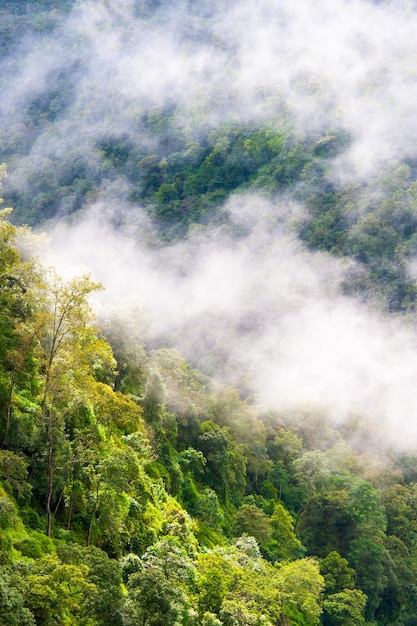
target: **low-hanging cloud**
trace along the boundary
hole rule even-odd
[[[272,203],[256,195],[238,195],[231,198],[226,207],[233,221],[250,223],[251,227],[246,236],[237,238],[223,228],[198,230],[176,245],[156,251],[111,228],[95,216],[71,228],[58,225],[52,235],[52,260],[62,272],[78,273],[88,270],[105,284],[106,290],[96,303],[102,314],[108,306],[136,310],[139,302],[146,316],[136,321],[142,329],[143,340],[151,346],[173,345],[183,353],[186,359],[222,382],[251,388],[253,401],[260,409],[293,412],[309,409],[321,412],[340,422],[353,413],[374,415],[397,443],[410,444],[417,433],[415,399],[417,376],[417,354],[414,327],[366,308],[341,294],[340,286],[348,268],[347,264],[323,254],[305,251],[287,226],[295,210],[284,201]]]
[[[205,124],[215,124],[226,118],[241,120],[276,117],[283,107],[298,129],[318,134],[327,128],[342,127],[352,134],[353,142],[341,165],[341,175],[364,176],[386,159],[414,155],[417,136],[417,115],[415,109],[417,7],[411,2],[372,2],[368,0],[324,0],[313,5],[307,0],[276,2],[234,0],[226,5],[212,0],[194,6],[186,1],[150,4],[128,1],[107,0],[108,2],[75,2],[72,12],[56,20],[55,29],[23,39],[3,61],[0,72],[4,86],[0,95],[0,128],[6,138],[10,129],[23,121],[28,105],[47,89],[60,88],[59,76],[65,73],[68,91],[55,118],[47,121],[39,131],[28,156],[18,169],[20,175],[12,180],[14,185],[23,184],[25,174],[42,168],[42,158],[61,159],[66,151],[85,154],[95,148],[98,136],[126,132],[133,141],[145,142],[139,118],[148,107],[177,106],[178,122],[194,133]]]
[[[3,141],[29,141],[25,156],[11,159],[9,187],[23,190],[33,177],[65,167],[65,159],[87,158],[91,169],[103,167],[96,145],[106,135],[124,136],[146,152],[152,140],[141,119],[151,107],[173,107],[178,125],[192,138],[223,121],[274,120],[286,115],[297,130],[318,135],[331,128],[343,128],[353,137],[349,148],[338,159],[333,170],[342,178],[363,179],[390,158],[415,157],[417,134],[415,95],[417,79],[417,5],[410,1],[326,0],[313,4],[307,0],[251,0],[145,3],[132,0],[76,1],[70,13],[56,17],[54,29],[25,36],[1,65],[0,130]],[[242,234],[239,239],[226,228],[193,229],[186,240],[168,247],[148,244],[158,240],[153,224],[138,207],[128,208],[129,182],[121,175],[115,180],[103,179],[95,206],[86,205],[71,226],[62,224],[51,229],[53,261],[63,273],[88,271],[107,288],[100,304],[138,301],[147,315],[144,339],[153,345],[170,342],[195,364],[235,385],[250,379],[255,402],[262,407],[285,411],[307,406],[331,412],[335,419],[343,419],[351,410],[369,411],[392,426],[398,438],[411,442],[415,434],[416,340],[414,329],[393,318],[385,318],[341,295],[340,286],[348,269],[342,261],[306,251],[292,232],[291,223],[304,209],[283,198],[270,202],[257,195],[233,196],[224,209]],[[33,129],[27,125],[27,108],[49,89],[57,92],[56,112]],[[117,209],[118,229],[112,226],[113,207]]]

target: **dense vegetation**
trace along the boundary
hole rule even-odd
[[[97,197],[101,186],[128,185],[128,199],[132,206],[144,207],[158,226],[163,241],[170,242],[185,235],[192,224],[227,223],[228,216],[222,208],[224,202],[234,190],[261,190],[272,197],[284,193],[307,208],[307,213],[297,224],[299,237],[311,248],[354,259],[356,269],[346,281],[346,292],[377,303],[389,311],[404,312],[415,309],[417,293],[413,277],[408,273],[408,260],[416,251],[416,167],[414,162],[391,162],[374,178],[360,184],[333,183],[330,175],[334,158],[349,146],[349,136],[340,130],[328,130],[321,136],[299,138],[281,116],[274,123],[248,124],[226,123],[215,129],[207,129],[198,142],[179,129],[172,112],[153,110],[141,116],[140,130],[149,140],[146,148],[140,148],[126,136],[108,136],[98,141],[94,152],[85,157],[69,153],[60,163],[51,158],[32,172],[24,190],[8,187],[4,197],[15,209],[14,222],[35,225],[44,220],[76,214],[84,205]],[[27,141],[35,142],[38,129],[53,121],[56,110],[65,105],[61,82],[68,80],[63,76],[54,78],[56,83],[51,92],[29,106],[25,125],[17,127],[19,135],[7,132],[0,155],[5,161],[28,149]]]
[[[1,172],[7,206],[0,214],[0,622],[6,626],[78,625],[83,626],[350,626],[371,625],[417,626],[417,452],[404,453],[374,444],[379,434],[365,416],[352,413],[351,419],[335,426],[326,414],[309,411],[290,414],[259,411],[242,390],[219,385],[185,361],[175,348],[147,344],[137,322],[110,316],[94,319],[89,300],[102,287],[86,275],[66,281],[31,255],[38,236],[30,229],[55,219],[77,220],[84,209],[107,193],[114,199],[121,188],[134,225],[135,212],[146,211],[154,226],[151,245],[172,245],[197,226],[222,225],[238,241],[248,233],[229,218],[226,200],[236,191],[256,191],[272,199],[279,195],[304,207],[290,225],[307,248],[354,261],[343,285],[345,293],[391,313],[413,314],[417,301],[417,289],[409,264],[417,249],[417,162],[411,159],[387,163],[370,179],[349,183],[334,175],[337,159],[348,150],[353,137],[342,128],[322,128],[320,133],[300,135],[283,105],[275,103],[271,119],[243,120],[229,116],[215,124],[202,111],[183,111],[179,105],[132,107],[124,113],[125,131],[108,126],[80,146],[75,141],[57,157],[53,149],[36,152],[36,146],[70,110],[83,69],[75,51],[66,67],[53,66],[46,80],[0,130],[0,158],[8,165]],[[73,2],[7,0],[0,9],[0,58],[11,64],[33,40],[46,45]],[[137,14],[152,15],[160,2],[133,2]],[[112,217],[116,225],[126,217],[115,204]],[[91,91],[91,109],[100,108]]]
[[[112,99],[104,104],[95,100],[94,89],[88,101],[88,111],[74,110],[78,83],[84,71],[82,57],[76,54],[77,47],[88,46],[88,39],[70,39],[75,51],[61,62],[51,66],[44,84],[36,85],[18,109],[9,111],[6,124],[0,130],[0,160],[7,163],[10,181],[5,181],[4,198],[14,209],[12,220],[15,224],[38,225],[52,219],[75,219],[84,208],[107,195],[114,204],[114,220],[118,219],[117,204],[121,197],[132,206],[131,217],[144,208],[156,223],[163,242],[168,243],[185,236],[193,224],[228,223],[224,202],[236,190],[256,190],[273,197],[281,193],[304,206],[306,213],[296,226],[300,237],[310,248],[355,260],[352,273],[346,280],[345,291],[393,312],[414,312],[417,295],[414,278],[409,271],[409,261],[416,250],[416,162],[412,158],[387,163],[378,173],[359,182],[346,182],[333,175],[335,159],[349,149],[353,137],[342,128],[322,128],[322,132],[306,135],[295,131],[290,113],[277,96],[270,106],[274,113],[265,121],[242,120],[230,113],[214,124],[208,116],[209,103],[186,110],[174,102],[159,106],[145,102],[118,107]],[[74,3],[44,1],[21,3],[7,2],[0,11],[0,54],[10,66],[8,76],[18,70],[19,54],[32,46],[41,45],[55,54],[53,34]],[[76,126],[59,128],[66,116],[84,115],[83,126],[92,127],[91,136],[78,138]],[[115,110],[122,117],[121,129],[115,121],[99,127],[92,111],[106,117],[106,107]],[[139,2],[134,4],[136,14],[150,16],[158,11],[159,2]],[[75,133],[75,140],[61,146],[62,132]],[[48,145],[39,153],[38,142],[46,139]],[[212,98],[221,100],[222,94],[217,92]]]
[[[87,276],[65,282],[22,252],[34,236],[27,227],[12,226],[8,209],[4,209],[0,221],[1,338],[0,373],[0,492],[1,559],[0,613],[2,624],[62,624],[109,625],[148,624],[245,625],[300,624],[306,625],[415,624],[417,537],[415,521],[417,457],[380,451],[380,456],[363,452],[365,432],[357,438],[355,420],[336,430],[323,415],[289,416],[257,413],[234,389],[214,387],[203,375],[186,364],[176,349],[148,349],[135,330],[114,319],[101,320],[100,328],[94,326],[87,298],[100,287]]]

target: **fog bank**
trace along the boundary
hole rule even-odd
[[[392,430],[391,438],[403,445],[412,445],[417,431],[415,392],[417,381],[417,345],[414,325],[382,314],[341,295],[341,284],[352,262],[336,260],[328,255],[306,251],[292,233],[289,224],[297,206],[289,210],[288,202],[272,203],[256,195],[235,195],[226,207],[234,221],[250,220],[251,228],[247,236],[236,238],[226,228],[198,229],[185,240],[173,246],[156,250],[133,240],[129,234],[123,236],[96,216],[73,227],[57,226],[52,235],[52,253],[49,258],[63,274],[91,271],[94,278],[102,281],[107,289],[95,302],[100,315],[109,307],[125,312],[142,307],[143,313],[137,320],[144,342],[153,347],[168,345],[176,346],[188,361],[224,384],[242,385],[251,392],[250,400],[261,410],[284,412],[311,410],[321,412],[339,423],[352,414],[369,413]]]
[[[374,173],[388,160],[416,156],[417,3],[357,0],[290,1],[248,0],[161,3],[111,0],[76,2],[67,15],[57,12],[53,28],[26,33],[12,47],[1,63],[0,134],[10,154],[8,188],[30,192],[31,180],[54,175],[65,185],[67,167],[82,159],[93,172],[100,172],[102,182],[93,197],[87,195],[71,226],[60,223],[50,228],[52,253],[48,259],[64,274],[89,270],[107,289],[98,305],[139,303],[145,312],[144,338],[150,345],[175,344],[191,362],[230,385],[250,380],[255,405],[280,411],[309,407],[330,412],[338,420],[353,411],[369,411],[392,425],[396,439],[411,442],[417,431],[414,396],[417,368],[415,328],[343,297],[341,287],[350,263],[307,251],[296,238],[291,224],[305,210],[283,197],[270,202],[257,195],[234,195],[224,209],[243,234],[238,238],[225,227],[194,228],[185,240],[164,248],[153,225],[140,206],[129,205],[130,184],[124,174],[107,178],[105,161],[97,146],[107,136],[125,137],[146,153],[159,139],[146,130],[142,118],[148,111],[170,109],[176,125],[191,141],[224,121],[248,122],[262,120],[292,124],[298,133],[311,133],[314,137],[335,128],[344,130],[353,138],[349,148],[334,162],[327,175],[357,182]],[[42,97],[53,92],[54,112],[42,114]],[[70,210],[64,197],[59,210],[63,216]],[[39,112],[35,123],[30,115],[33,107]],[[13,146],[27,146],[17,156]]]

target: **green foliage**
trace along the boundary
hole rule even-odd
[[[364,613],[366,602],[366,597],[364,593],[359,590],[353,589],[347,589],[331,595],[323,602],[324,615],[323,616],[323,626],[360,626],[365,624]]]
[[[196,517],[203,522],[206,527],[221,530],[224,520],[224,516],[221,509],[218,497],[215,491],[207,487],[198,497],[198,499],[196,503],[195,512]]]
[[[54,551],[54,547],[52,541],[40,531],[32,530],[29,535],[18,542],[16,546],[22,555],[36,560]]]
[[[193,574],[193,567],[191,562],[174,541],[163,540],[148,550],[142,557],[138,566],[138,570],[130,574],[127,584],[130,599],[127,609],[127,623],[134,623],[133,620],[157,626],[182,623],[188,611],[187,585]]]
[[[254,505],[248,504],[243,504],[236,512],[234,531],[236,536],[243,535],[249,535],[254,537],[261,547],[266,547],[272,535],[272,529],[270,519],[264,512]]]
[[[198,576],[196,584],[198,595],[198,602],[199,612],[203,614],[210,612],[217,614],[220,612],[222,605],[228,591],[232,586],[234,579],[234,571],[223,557],[217,550],[209,553],[203,553],[199,555],[197,570]]]
[[[209,487],[214,488],[218,494],[221,502],[226,504],[231,501],[235,504],[239,503],[243,495],[245,484],[245,479],[246,461],[244,456],[242,447],[232,439],[227,428],[219,428],[213,421],[207,421],[202,424],[202,432],[198,442],[200,449],[207,461],[204,474]]]
[[[271,537],[273,541],[273,545],[269,549],[271,556],[277,560],[292,560],[302,555],[303,551],[302,544],[295,534],[293,521],[289,513],[281,503],[276,503],[271,519],[271,524],[272,530]]]
[[[54,554],[37,560],[34,564],[27,567],[25,578],[25,603],[33,614],[37,624],[48,626],[60,621],[64,623],[67,621],[79,619],[83,612],[86,604],[97,591],[95,585],[85,580],[89,568],[83,564],[77,565],[62,563]]]
[[[217,612],[222,622],[244,624],[246,619],[251,623],[268,623],[268,618],[277,619],[281,611],[280,593],[272,576],[272,567],[262,560],[256,542],[251,538],[243,538],[237,544],[237,548],[220,549],[214,550],[209,555],[202,557],[199,561],[197,569],[197,588],[199,592],[199,603],[201,612]]]
[[[382,593],[388,581],[384,569],[386,554],[382,543],[377,543],[374,539],[363,537],[351,542],[349,560],[356,572],[357,580],[357,586],[368,596],[368,614],[372,615],[381,602],[382,597]]]
[[[349,567],[347,560],[339,555],[336,551],[327,553],[329,554],[320,561],[320,571],[324,578],[325,582],[325,588],[326,594],[333,594],[343,590],[353,588],[355,571]]]
[[[240,398],[238,390],[212,386],[173,349],[147,350],[138,331],[109,322],[99,334],[94,327],[87,296],[98,287],[88,276],[66,282],[20,257],[15,244],[20,230],[10,224],[7,210],[0,218],[0,567],[0,621],[6,625],[80,624],[84,626],[193,625],[362,625],[365,619],[397,626],[413,625],[417,595],[416,465],[414,456],[389,452],[393,468],[384,473],[374,459],[355,449],[354,424],[336,429],[320,415],[307,412],[290,424],[285,416],[263,415]],[[257,176],[270,177],[271,189],[290,184],[290,176],[300,176],[299,193],[307,193],[311,177],[324,175],[324,162],[332,159],[334,139],[303,146],[266,127],[252,131],[229,127],[210,135],[204,147],[187,145],[188,173],[180,183],[181,158],[149,160],[141,165],[157,174],[149,180],[148,196],[165,207],[181,200],[184,189],[205,195],[241,184],[255,184]],[[355,244],[360,264],[397,263],[399,239],[383,252],[377,217],[364,209],[352,232],[337,244],[320,242],[327,249]],[[384,199],[373,211],[384,211],[388,232],[412,210],[414,189],[409,170],[399,167],[386,174],[385,187],[402,186],[392,206]],[[347,196],[328,188],[321,201],[318,193],[307,204],[314,218],[346,208]],[[109,167],[121,170],[130,164],[134,146],[103,141],[100,150]],[[156,114],[145,121],[152,133],[169,132],[167,114]],[[361,260],[360,243],[365,234],[371,238],[369,258]],[[398,235],[412,248],[413,225],[411,221]],[[246,159],[247,171],[237,172],[240,159]],[[215,179],[208,182],[202,175],[207,169]],[[318,233],[318,224],[305,232]]]
[[[320,599],[320,595],[324,586],[324,581],[319,572],[319,566],[317,562],[311,559],[301,559],[278,567],[277,580],[282,596],[284,614],[289,613],[294,609],[303,616],[304,622],[308,626],[318,624],[321,612]]]
[[[89,569],[86,579],[89,584],[95,585],[97,592],[88,599],[88,605],[86,608],[86,613],[94,617],[95,623],[99,626],[118,626],[123,624],[122,611],[123,604],[122,579],[121,570],[119,565],[116,561],[111,559],[107,554],[95,547],[90,547],[85,553],[83,560]]]
[[[28,470],[27,470],[28,462],[14,452],[7,450],[0,450],[0,479],[3,485],[8,492],[20,498],[24,498],[29,496],[31,489],[30,485],[27,481]]]
[[[2,567],[0,574],[0,615],[1,623],[5,626],[35,626],[36,623],[33,614],[24,605],[24,599],[13,577],[9,571]]]
[[[18,516],[18,512],[16,507],[13,501],[6,494],[4,490],[0,489],[0,529],[4,531],[4,530],[14,528],[17,526],[19,520]]]

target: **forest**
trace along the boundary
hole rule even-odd
[[[401,133],[403,118],[409,123],[412,114],[403,101],[381,112],[375,104],[388,84],[390,62],[398,71],[395,84],[410,85],[406,24],[417,20],[415,9],[404,15],[389,2],[356,2],[369,48],[362,41],[364,58],[374,44],[366,22],[404,28],[404,51],[370,70],[359,91],[381,115],[377,155],[355,157],[362,127],[332,102],[330,81],[301,72],[291,78],[298,102],[305,97],[308,124],[284,85],[256,84],[249,103],[249,72],[242,91],[234,72],[245,57],[245,41],[234,28],[241,18],[253,34],[258,26],[250,3],[232,2],[237,12],[225,17],[214,0],[194,4],[144,1],[69,2],[6,0],[0,8],[0,73],[4,87],[0,100],[0,420],[0,623],[10,626],[417,626],[417,457],[414,392],[417,228],[417,162],[412,123]],[[266,0],[257,5],[265,36],[270,21],[290,30],[291,12],[280,15]],[[97,258],[95,265],[83,272],[67,272],[60,247],[70,250],[74,238],[76,259]],[[212,76],[206,66],[206,56],[228,74]],[[383,121],[388,120],[389,140],[384,145]],[[350,4],[337,0],[338,12]],[[323,314],[324,332],[315,322]]]

